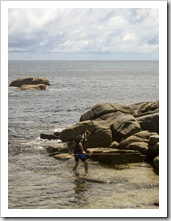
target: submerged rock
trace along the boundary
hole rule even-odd
[[[67,160],[74,159],[74,156],[70,154],[66,153],[60,153],[62,154],[58,154],[54,155],[54,158],[61,160]]]

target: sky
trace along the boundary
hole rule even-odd
[[[9,60],[159,60],[159,9],[151,8],[68,8],[8,8],[8,52]]]

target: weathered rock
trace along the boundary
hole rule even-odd
[[[70,154],[66,153],[62,153],[60,154],[54,155],[53,157],[60,160],[67,160],[74,159],[74,156]]]
[[[148,143],[148,140],[150,136],[150,132],[148,131],[141,131],[127,138],[119,143],[118,148],[121,149],[126,149],[131,143],[136,142],[144,142]]]
[[[147,139],[151,138],[149,137],[154,133],[151,133],[151,132],[147,130],[142,130],[144,131],[141,131],[135,134],[134,135],[140,138]]]
[[[53,133],[55,137],[56,136],[59,140],[60,133],[62,132],[57,131]]]
[[[159,113],[159,101],[154,101],[156,102],[143,102],[130,105],[131,110],[132,108],[133,114],[136,117],[138,117],[151,114],[158,113]]]
[[[117,141],[113,141],[109,147],[107,148],[112,148],[116,149],[118,147],[119,143]]]
[[[142,130],[149,130],[151,132],[155,132],[159,133],[159,113],[153,113],[155,114],[151,114],[143,116],[136,118],[136,119],[140,125]]]
[[[69,149],[68,145],[65,143],[57,143],[59,144],[52,145],[47,147],[47,151],[50,153],[58,152],[61,153],[68,153]]]
[[[103,115],[106,114],[115,112],[119,111],[125,113],[132,113],[132,109],[129,107],[124,105],[112,103],[105,103],[103,104],[98,104],[92,107],[92,109],[88,111],[81,116],[80,121],[91,120],[98,118]]]
[[[112,148],[100,147],[98,148],[89,148],[87,149],[87,153],[89,153],[91,155],[98,153],[112,153],[116,152],[116,150]]]
[[[124,114],[118,111],[116,115],[117,115],[112,125],[111,126],[113,140],[119,142],[123,139],[124,139],[142,130],[139,124],[132,115],[128,114]]]
[[[159,142],[159,136],[156,132],[155,134],[150,135],[149,142],[148,140],[149,145],[152,145],[158,142]]]
[[[92,152],[91,149],[88,149],[88,151],[90,154],[90,158],[93,160],[97,161],[101,163],[112,165],[119,164],[125,164],[132,163],[143,162],[145,158],[146,157],[139,152],[140,151],[132,150],[125,150],[113,149],[107,148],[106,150],[104,149],[98,148],[94,148]],[[95,150],[96,149],[98,150]]]
[[[154,164],[157,170],[159,171],[159,156],[156,156],[153,161]]]
[[[54,139],[58,139],[58,137],[52,134],[40,134],[40,138],[42,139],[46,139],[50,140]]]
[[[96,121],[83,121],[85,122],[81,122],[63,130],[60,134],[59,138],[64,142],[70,141],[75,139],[79,134],[82,134],[86,131],[84,130],[88,130],[91,132],[91,136],[85,144],[84,146],[85,148],[92,147],[97,147],[102,146],[100,147],[108,146],[111,144],[112,140],[112,134],[111,130],[107,126],[102,123],[104,122]]]
[[[25,78],[19,78],[11,82],[9,86],[19,87],[23,85],[38,85],[36,84],[50,85],[49,80],[46,78],[32,77],[29,77]]]
[[[158,127],[159,123],[158,102],[143,102],[130,106],[126,106],[118,104],[107,103],[99,105],[95,105],[92,109],[83,114],[80,119],[81,122],[65,129],[57,135],[60,140],[67,142],[68,146],[73,146],[73,141],[79,134],[83,134],[87,129],[92,133],[88,140],[84,143],[84,147],[90,153],[91,159],[107,164],[126,164],[130,163],[143,162],[146,157],[149,159],[156,157],[159,153],[159,142]],[[57,154],[56,157],[65,157],[65,156]],[[54,152],[59,154],[59,151],[55,149]]]
[[[148,143],[144,142],[133,142],[129,144],[126,148],[128,150],[136,150],[143,154],[149,155],[147,154],[149,154],[148,147]]]
[[[18,87],[20,90],[47,90],[48,88],[48,86],[44,84],[38,84],[34,85],[22,85]]]
[[[154,158],[159,155],[159,142],[156,142],[156,143],[148,145],[149,153],[149,155],[153,158]]]
[[[159,137],[158,134],[154,133],[150,133],[149,131],[142,131],[140,132],[135,134],[120,142],[117,148],[120,149],[132,149],[137,150],[144,154],[146,154],[151,157],[153,158],[159,154],[159,143],[155,141],[157,141]]]

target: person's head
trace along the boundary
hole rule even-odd
[[[85,131],[86,138],[88,138],[90,135],[90,131],[88,130]]]

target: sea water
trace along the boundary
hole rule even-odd
[[[45,91],[22,91],[9,87],[8,104],[8,163],[8,189],[8,204],[9,208],[42,209],[99,209],[108,209],[113,208],[117,209],[128,208],[156,208],[158,200],[159,189],[158,176],[153,172],[153,167],[145,163],[128,165],[121,170],[111,166],[102,165],[97,162],[90,162],[89,169],[89,177],[99,180],[103,179],[108,183],[99,183],[80,180],[72,173],[72,168],[74,164],[74,160],[64,161],[60,161],[49,156],[46,150],[48,146],[53,145],[60,141],[52,140],[44,140],[40,139],[40,133],[52,133],[63,129],[78,122],[81,115],[95,105],[108,102],[124,104],[128,105],[146,101],[155,101],[159,99],[159,65],[158,61],[9,61],[9,68],[8,79],[9,83],[19,77],[45,77],[49,79],[50,83],[49,89]],[[83,165],[80,163],[79,171],[83,173]]]

